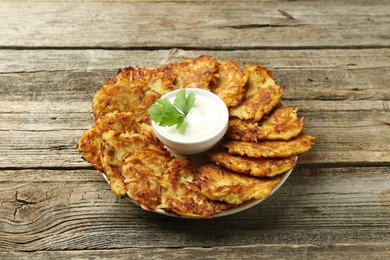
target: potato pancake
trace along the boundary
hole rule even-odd
[[[132,155],[126,158],[123,164],[122,173],[126,187],[128,196],[139,204],[144,210],[155,210],[160,203],[160,196],[161,192],[160,185],[160,179],[168,164],[173,159],[170,154],[170,153],[165,150],[156,148],[145,148],[136,152]]]
[[[126,194],[126,190],[121,170],[122,170],[123,160],[127,157],[140,150],[146,147],[157,148],[163,148],[160,144],[156,142],[150,142],[151,139],[146,136],[141,134],[133,133],[118,134],[113,131],[110,131],[103,134],[103,140],[101,148],[101,160],[104,171],[110,183],[111,188],[114,194],[118,196],[123,196]]]
[[[232,139],[237,140],[251,142],[256,142],[259,140],[288,140],[298,135],[304,127],[303,118],[299,120],[297,116],[297,108],[279,107],[268,117],[263,119],[260,123],[256,123],[235,118],[231,118],[228,125],[227,136]]]
[[[226,131],[226,136],[234,140],[252,142],[256,142],[259,140],[264,140],[269,134],[272,129],[266,129],[262,127],[261,123],[244,120],[237,118],[234,117],[229,119],[227,133]]]
[[[145,83],[133,81],[130,85],[125,86],[119,85],[106,85],[101,88],[96,94],[93,100],[93,111],[95,119],[97,119],[102,116],[108,113],[117,111],[120,112],[132,112],[134,116],[140,119],[145,121],[149,119],[149,115],[147,110],[161,95],[154,91],[147,90]]]
[[[234,61],[229,60],[227,61],[218,61],[217,66],[218,71],[215,75],[214,81],[211,85],[211,91],[220,97],[225,103],[227,107],[237,106],[241,103],[245,96],[246,84],[248,77],[246,70],[241,69]]]
[[[230,116],[234,116],[244,120],[250,120],[254,122],[260,121],[263,117],[265,115],[271,112],[280,102],[282,98],[283,94],[283,89],[277,85],[273,85],[266,88],[258,88],[256,92],[252,95],[246,98],[243,103],[235,107],[229,109]]]
[[[228,204],[217,201],[212,201],[207,198],[201,193],[200,184],[196,179],[196,172],[198,167],[195,163],[188,159],[180,158],[176,158],[169,163],[168,168],[164,173],[161,182],[162,189],[161,198],[161,205],[158,207],[182,216],[193,217],[209,217],[230,207]]]
[[[228,169],[232,171],[251,175],[257,177],[273,177],[280,174],[285,172],[295,167],[296,163],[295,157],[281,158],[256,158],[244,156],[239,156],[231,155],[227,152],[222,150],[217,150],[210,152],[210,160],[216,164],[224,168]]]
[[[167,93],[176,89],[173,83],[174,82],[174,78],[171,72],[170,68],[166,67],[156,68],[142,68],[138,67],[134,68],[132,67],[128,67],[119,70],[115,78],[107,79],[104,85],[126,86],[130,88],[134,87],[133,82],[137,82],[140,85],[145,85],[145,90],[151,90],[163,95]]]
[[[254,65],[247,63],[245,65],[245,70],[247,71],[248,77],[248,89],[246,94],[247,96],[248,97],[252,95],[258,91],[258,88],[267,88],[267,87],[275,85],[275,82],[272,75],[271,71],[267,69],[260,65]]]
[[[297,108],[284,107],[280,107],[274,111],[270,117],[265,120],[262,126],[269,133],[266,138],[268,140],[288,140],[299,135],[304,127],[303,116],[300,120],[297,115]]]
[[[132,112],[135,116],[146,121],[149,117],[147,110],[158,98],[167,93],[176,89],[173,83],[174,79],[169,69],[165,68],[159,68],[155,69],[149,68],[135,68],[129,67],[118,71],[115,78],[106,80],[105,84],[103,86],[96,94],[93,100],[93,112],[96,120],[97,119],[107,113],[116,111],[123,112]]]
[[[249,200],[254,199],[258,200],[260,199],[264,199],[270,195],[273,188],[280,182],[281,178],[277,176],[273,178],[258,178],[246,175],[239,174],[211,163],[207,163],[200,167],[197,176],[200,180],[201,184],[201,190],[204,195],[210,199],[215,200],[224,201],[228,203],[237,205]]]
[[[293,139],[286,141],[274,141],[252,142],[247,142],[231,140],[226,141],[221,145],[227,148],[229,153],[232,154],[244,156],[245,155],[251,157],[271,157],[284,158],[301,154],[308,151],[312,147],[313,143],[314,137],[307,134],[302,133]]]
[[[154,135],[150,126],[144,126],[144,124],[141,124],[136,121],[132,113],[120,113],[116,112],[114,113],[110,113],[96,121],[94,125],[89,129],[85,131],[78,141],[77,147],[79,151],[83,153],[82,158],[89,162],[97,169],[103,171],[100,158],[101,158],[100,148],[102,139],[102,134],[111,130],[117,133],[136,133],[140,132],[147,135]]]
[[[195,59],[190,59],[177,63],[170,64],[167,66],[171,69],[173,77],[175,78],[175,84],[177,88],[199,88],[203,89],[210,90],[210,82],[213,80],[215,72],[217,71],[217,63],[216,59],[210,56],[203,55]]]
[[[239,105],[235,107],[229,109],[230,116],[234,116],[244,120],[250,120],[254,122],[258,122],[265,115],[272,111],[280,102],[282,98],[283,94],[283,90],[280,86],[276,85],[273,79],[270,71],[266,69],[259,65],[245,64],[245,69],[248,75],[247,88],[245,95],[245,100]]]
[[[102,117],[88,130],[79,138],[78,147],[79,151],[83,153],[83,158],[93,165],[97,169],[105,173],[110,183],[113,193],[119,196],[124,196],[126,192],[121,173],[121,167],[124,158],[145,147],[154,147],[163,148],[162,144],[154,135],[150,126],[144,123],[138,123],[134,118],[133,113],[123,113],[116,112],[107,114]]]

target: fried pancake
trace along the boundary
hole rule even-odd
[[[269,133],[266,138],[268,140],[288,140],[299,135],[304,127],[303,116],[300,120],[297,115],[297,108],[282,107],[275,110],[271,116],[265,120],[262,126]]]
[[[93,112],[95,119],[97,119],[102,116],[108,113],[117,111],[120,112],[132,112],[134,116],[142,120],[146,121],[149,117],[147,110],[161,95],[154,91],[147,90],[146,86],[143,82],[137,81],[132,81],[128,85],[124,86],[120,85],[106,85],[101,88],[96,94],[93,100]]]
[[[259,65],[245,64],[245,69],[248,73],[247,90],[245,96],[245,100],[239,105],[235,107],[229,109],[230,116],[234,116],[244,120],[250,120],[254,122],[258,122],[265,115],[272,111],[280,102],[282,98],[283,94],[283,90],[280,86],[276,85],[274,81],[270,72],[266,69]]]
[[[131,88],[134,81],[138,82],[138,84],[146,86],[146,90],[151,90],[163,95],[167,93],[176,89],[173,83],[174,82],[174,78],[171,72],[170,68],[166,67],[156,68],[143,68],[135,67],[137,68],[130,67],[119,70],[115,78],[107,79],[104,85],[127,86]]]
[[[162,144],[154,135],[150,126],[146,124],[137,122],[134,118],[132,113],[123,113],[116,112],[107,114],[102,117],[88,130],[82,135],[78,142],[78,150],[83,153],[83,158],[89,162],[97,169],[105,173],[110,183],[111,188],[114,194],[121,196],[126,194],[125,186],[123,182],[123,178],[121,174],[121,167],[124,158],[145,147],[154,147],[163,148]]]
[[[246,175],[239,174],[210,163],[207,163],[200,167],[197,175],[200,180],[202,193],[210,199],[224,201],[236,205],[252,199],[263,199],[269,196],[272,190],[282,179],[278,176],[271,178],[258,178]]]
[[[161,67],[163,68],[154,69],[147,83],[147,87],[151,90],[156,92],[160,94],[161,96],[166,94],[178,88],[174,85],[174,82],[175,78],[174,78],[170,68],[168,67]]]
[[[244,156],[239,156],[231,155],[227,152],[222,150],[218,150],[210,152],[210,160],[216,164],[224,168],[228,169],[232,171],[251,175],[257,177],[273,177],[280,174],[285,172],[295,167],[296,163],[295,157],[290,157],[281,159],[277,158],[271,158],[273,159],[265,158],[255,158]]]
[[[134,118],[132,113],[120,113],[116,112],[114,113],[110,113],[96,121],[94,125],[89,129],[85,131],[78,141],[77,147],[79,151],[83,153],[83,158],[90,163],[97,169],[102,171],[103,169],[100,158],[101,158],[101,153],[100,148],[102,140],[103,139],[102,134],[106,132],[113,131],[116,133],[137,133],[139,132],[146,135],[152,135],[152,131],[151,127],[143,124],[138,123]]]
[[[256,142],[259,140],[264,140],[268,136],[270,132],[269,129],[266,129],[262,127],[261,123],[260,123],[244,120],[237,118],[234,117],[229,119],[227,133],[226,131],[226,136],[234,140],[252,142]]]
[[[271,157],[284,158],[301,154],[308,151],[312,147],[313,143],[314,137],[307,134],[302,133],[293,139],[286,141],[275,141],[251,142],[247,142],[231,140],[225,142],[221,145],[227,148],[230,154],[253,157]]]
[[[145,148],[136,152],[132,155],[126,158],[123,165],[122,172],[126,186],[128,196],[135,201],[140,204],[141,207],[146,210],[155,210],[160,203],[160,196],[161,192],[160,185],[160,180],[163,173],[166,169],[169,162],[173,159],[170,154],[170,153],[165,150],[157,148]]]
[[[212,201],[207,198],[201,193],[200,184],[196,179],[196,172],[198,167],[195,163],[188,159],[180,158],[176,158],[169,163],[168,168],[164,173],[161,183],[162,188],[161,199],[161,205],[158,207],[182,216],[193,217],[209,217],[230,207],[228,204],[217,201]]]
[[[123,112],[132,112],[137,117],[146,121],[149,117],[147,110],[158,98],[176,88],[173,83],[174,79],[169,69],[167,68],[159,68],[155,69],[149,68],[135,68],[129,67],[119,71],[115,78],[111,79],[107,79],[104,85],[96,94],[93,100],[93,112],[96,119],[104,115],[104,114],[116,111]]]
[[[236,62],[229,60],[227,61],[218,61],[217,66],[218,71],[215,75],[214,81],[211,85],[211,91],[220,97],[225,103],[227,107],[236,106],[240,104],[245,96],[246,84],[248,77],[246,70],[241,69]]]
[[[227,132],[227,136],[232,139],[237,140],[251,142],[256,142],[259,140],[288,140],[298,135],[304,127],[303,118],[299,120],[297,116],[297,108],[278,107],[268,118],[264,118],[260,123],[254,123],[250,121],[247,121],[236,118],[232,118],[229,120],[229,124]]]
[[[125,184],[123,181],[122,170],[123,160],[134,153],[147,147],[154,148],[162,148],[162,145],[156,140],[153,142],[151,137],[136,133],[131,133],[119,134],[112,131],[110,131],[103,134],[103,140],[101,148],[101,160],[103,168],[108,180],[110,181],[111,190],[118,196],[124,196],[126,193],[126,189]]]
[[[260,65],[254,65],[247,63],[245,63],[245,69],[247,72],[248,76],[248,80],[247,84],[248,84],[247,96],[250,96],[257,92],[258,87],[259,88],[267,88],[267,87],[275,85],[275,82],[272,75],[271,71],[267,69]]]
[[[217,63],[216,59],[210,56],[203,55],[195,59],[189,59],[181,62],[168,65],[172,72],[172,74],[175,79],[175,84],[177,88],[199,88],[203,89],[210,90],[209,86],[214,77],[214,75],[217,70]]]
[[[263,117],[265,115],[271,112],[280,102],[282,98],[283,94],[283,89],[277,85],[273,85],[266,88],[258,88],[256,92],[252,95],[246,98],[243,103],[235,107],[229,109],[230,116],[234,116],[244,120],[250,120],[254,122],[260,121]]]

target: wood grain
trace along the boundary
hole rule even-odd
[[[1,259],[54,259],[63,258],[67,259],[71,258],[80,259],[143,259],[222,259],[268,259],[272,258],[276,255],[281,256],[277,259],[295,259],[299,260],[303,258],[308,259],[347,259],[352,257],[357,260],[371,258],[382,259],[386,259],[390,257],[390,245],[387,243],[380,244],[360,243],[355,245],[347,244],[334,244],[316,245],[308,244],[286,245],[267,245],[231,246],[204,248],[200,247],[178,248],[131,248],[123,249],[101,250],[51,251],[25,252],[0,252]]]
[[[80,155],[75,148],[77,141],[81,134],[93,124],[91,113],[92,98],[106,77],[115,76],[115,68],[123,67],[135,64],[149,66],[158,66],[164,63],[176,61],[191,57],[199,56],[202,52],[178,50],[162,51],[113,51],[91,50],[65,51],[61,50],[28,50],[24,51],[0,51],[0,56],[5,61],[0,72],[1,95],[0,106],[1,126],[0,151],[4,151],[0,157],[0,164],[2,168],[49,167],[88,167],[87,163],[81,160]],[[337,163],[350,164],[363,163],[367,164],[376,163],[387,164],[390,160],[390,136],[386,134],[389,130],[389,119],[390,97],[389,86],[384,75],[390,71],[388,59],[380,59],[381,55],[388,57],[390,53],[388,49],[371,50],[265,51],[239,51],[235,52],[219,51],[205,52],[221,59],[230,59],[272,65],[273,72],[280,83],[285,86],[286,92],[284,100],[286,105],[299,107],[301,116],[306,118],[306,131],[318,137],[313,150],[300,158],[300,163]],[[28,58],[30,63],[23,63],[23,57]]]
[[[370,243],[386,246],[390,243],[389,229],[390,219],[390,190],[385,180],[390,178],[390,167],[321,168],[301,166],[296,169],[281,189],[263,203],[242,213],[222,218],[207,220],[197,220],[179,219],[145,212],[125,199],[118,199],[111,192],[100,174],[91,170],[6,170],[0,171],[0,195],[2,199],[0,213],[3,217],[0,221],[0,251],[70,250],[148,247],[209,247],[282,244],[289,245],[305,244],[316,246],[353,242]]]
[[[381,1],[372,1],[368,3],[361,1],[345,1],[330,5],[328,1],[298,1],[248,2],[249,7],[243,7],[240,1],[233,1],[228,4],[219,2],[204,2],[200,4],[195,1],[183,2],[177,1],[156,2],[130,1],[126,2],[118,1],[57,2],[36,1],[32,4],[28,1],[4,2],[1,7],[0,26],[1,33],[0,46],[16,48],[112,48],[169,48],[173,47],[203,49],[282,48],[289,48],[370,47],[384,47],[389,45],[388,22],[389,4],[385,4]]]
[[[0,96],[4,96],[9,101],[57,101],[65,99],[73,101],[84,101],[91,100],[96,90],[100,88],[105,78],[114,76],[117,69],[129,66],[154,67],[188,58],[193,58],[203,54],[213,55],[221,60],[232,59],[241,64],[245,62],[261,64],[271,69],[278,83],[287,88],[284,99],[327,100],[389,100],[388,82],[384,75],[390,74],[390,49],[354,50],[298,50],[294,51],[286,50],[277,51],[269,50],[233,51],[187,51],[175,49],[165,51],[136,51],[70,50],[30,50],[20,51],[0,50],[0,58],[4,61],[0,68]]]
[[[390,47],[389,24],[390,2],[381,0],[305,1],[266,0],[262,1],[124,0],[90,0],[81,2],[54,0],[17,1],[0,2],[0,253],[1,259],[249,259],[385,259],[390,258],[390,115]],[[232,59],[239,62],[259,63],[271,69],[279,84],[285,87],[284,104],[299,107],[299,115],[306,117],[306,132],[318,136],[313,150],[299,158],[298,166],[282,188],[264,202],[242,213],[222,218],[206,220],[192,220],[168,217],[144,211],[124,198],[115,198],[101,174],[81,159],[75,145],[81,133],[92,125],[91,100],[105,78],[114,76],[118,68],[129,66],[155,67],[167,63],[196,57],[202,54],[214,55],[221,60]]]
[[[71,104],[61,104],[63,113],[49,112],[45,110],[38,111],[37,107],[45,109],[45,103],[40,103],[25,104],[25,108],[31,108],[30,112],[6,114],[0,113],[3,118],[0,143],[0,162],[1,168],[24,167],[86,167],[90,165],[81,160],[81,156],[76,149],[76,143],[81,134],[92,125],[93,121],[89,109],[89,104],[83,104],[88,109],[82,112],[73,112]],[[331,111],[304,111],[299,114],[306,117],[306,132],[317,136],[316,144],[310,152],[300,157],[299,162],[304,164],[341,163],[345,164],[368,163],[376,163],[387,164],[390,160],[390,148],[389,125],[379,120],[388,120],[388,112],[382,111],[341,111],[336,109]],[[323,106],[332,106],[333,102],[322,102]],[[355,109],[359,109],[360,103],[355,102]],[[65,118],[64,113],[68,115]]]

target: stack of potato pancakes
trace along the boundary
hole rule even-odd
[[[246,202],[266,198],[281,180],[281,174],[295,167],[297,155],[307,152],[313,144],[314,137],[301,132],[304,126],[303,119],[297,117],[297,108],[284,107],[281,102],[284,90],[274,82],[270,71],[260,65],[245,64],[241,69],[235,61],[220,61],[212,57],[203,55],[197,58],[165,65],[158,68],[134,68],[130,67],[120,70],[114,78],[107,79],[93,99],[93,111],[96,123],[84,133],[78,141],[78,148],[86,161],[106,175],[114,195],[129,197],[144,209],[153,211],[159,209],[184,217],[208,218]],[[189,158],[174,157],[154,135],[147,109],[163,95],[178,88],[199,88],[208,90],[219,96],[225,103],[229,110],[230,118],[227,132],[221,143],[207,153],[207,159],[203,164],[196,163]]]

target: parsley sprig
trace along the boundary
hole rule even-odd
[[[173,105],[168,99],[158,99],[155,104],[152,105],[148,110],[152,120],[159,124],[159,126],[170,126],[177,125],[175,129],[182,129],[186,117],[195,103],[195,95],[192,91],[187,97],[184,87],[176,93]]]

